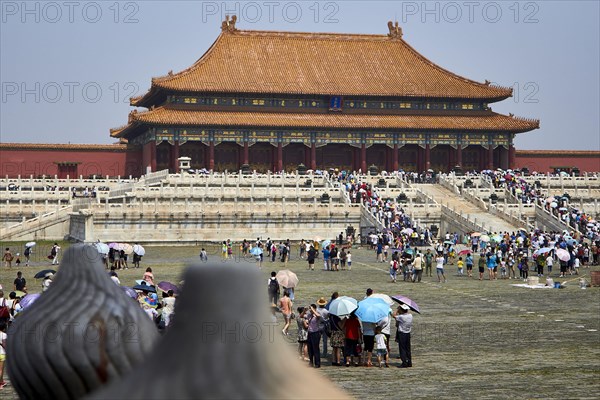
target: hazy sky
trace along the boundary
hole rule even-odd
[[[1,0],[0,53],[0,77],[1,85],[0,133],[2,142],[112,143],[108,129],[126,124],[129,111],[128,97],[145,93],[149,89],[151,77],[165,75],[170,70],[176,72],[191,65],[204,53],[219,35],[221,22],[226,14],[238,14],[238,29],[387,34],[387,20],[398,19],[408,43],[435,63],[458,74],[480,82],[486,80],[514,88],[514,97],[491,105],[494,111],[541,120],[541,129],[517,135],[516,144],[519,149],[600,149],[600,55],[600,1],[474,1],[440,2],[405,1],[256,1],[252,2],[216,1],[9,1]]]

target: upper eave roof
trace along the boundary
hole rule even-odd
[[[178,73],[152,79],[152,88],[143,96],[131,99],[131,105],[149,108],[153,96],[162,91],[170,92],[191,93],[195,92],[318,95],[454,98],[486,100],[490,102],[504,99],[512,95],[512,89],[474,81],[460,76],[442,68],[421,55],[401,38],[401,34],[378,35],[265,31],[225,29],[204,55],[190,67]]]

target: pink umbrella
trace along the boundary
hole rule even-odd
[[[564,249],[557,249],[555,252],[555,253],[559,260],[564,261],[566,261],[565,262],[570,260],[570,255],[568,251]]]

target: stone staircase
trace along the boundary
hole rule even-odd
[[[422,192],[431,197],[437,202],[456,212],[464,215],[471,220],[488,231],[495,232],[506,232],[504,231],[514,232],[521,227],[515,226],[502,219],[483,210],[465,199],[458,194],[438,184],[412,184],[412,186],[421,190]]]

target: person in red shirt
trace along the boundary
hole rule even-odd
[[[354,366],[358,366],[359,354],[357,347],[362,340],[362,334],[359,320],[353,312],[347,320],[344,325],[345,335],[345,346],[346,362],[346,366],[349,367],[351,362],[353,362]]]

